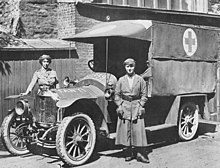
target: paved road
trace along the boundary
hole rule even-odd
[[[220,167],[220,132],[210,133],[204,135],[200,135],[195,139],[191,141],[187,142],[179,142],[175,141],[175,138],[166,142],[161,145],[156,145],[152,147],[152,151],[149,155],[150,160],[150,164],[145,164],[138,162],[134,160],[130,162],[125,162],[122,153],[121,149],[110,148],[113,142],[106,141],[102,141],[100,148],[102,151],[99,150],[98,154],[94,157],[92,161],[84,165],[77,167],[84,168],[126,168],[178,168],[216,168]],[[18,156],[14,157],[10,156],[8,152],[0,145],[0,167],[3,168],[47,168],[66,167],[60,159],[56,155],[50,156],[46,154],[38,155],[29,154],[22,156]],[[175,135],[172,136],[175,137]]]

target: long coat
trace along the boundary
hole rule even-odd
[[[129,86],[128,80],[126,75],[120,78],[116,85],[115,92],[115,102],[118,106],[118,107],[117,111],[119,116],[117,125],[116,138],[116,142],[115,140],[116,145],[119,144],[127,146],[147,146],[147,141],[145,129],[144,118],[143,116],[145,112],[145,110],[144,106],[147,100],[147,96],[146,98],[147,92],[146,83],[143,79],[143,78],[136,74],[135,73],[133,84],[131,88]],[[128,97],[129,96],[135,97],[135,99],[130,101],[124,98],[124,97]]]

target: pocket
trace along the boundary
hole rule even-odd
[[[119,107],[116,109],[117,113],[122,113],[122,109],[123,108]]]
[[[142,116],[143,115],[145,114],[145,108],[141,106],[140,108],[140,112]]]
[[[123,111],[121,106],[119,106],[116,110],[117,114],[119,117],[120,118],[124,117],[123,116]]]

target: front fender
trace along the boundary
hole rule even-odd
[[[59,96],[59,101],[56,103],[57,107],[64,108],[68,107],[76,101],[80,99],[97,99],[99,97],[104,97],[104,92],[98,88],[92,85],[88,85],[90,86],[86,86],[64,89],[59,89],[56,91]]]

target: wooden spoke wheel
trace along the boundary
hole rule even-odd
[[[68,117],[65,117],[61,123],[61,125],[59,126],[56,138],[56,146],[58,154],[64,162],[71,166],[84,164],[89,159],[92,154],[94,150],[96,139],[96,133],[94,124],[92,120],[88,115],[80,113],[77,113],[76,115]]]
[[[186,140],[184,141],[190,140],[194,137],[197,131],[198,127],[198,118],[199,110],[197,106],[193,103],[189,102],[184,104],[183,104],[180,110],[179,118],[178,129],[179,136],[181,140]]]
[[[25,138],[28,126],[28,124],[23,121],[23,117],[21,116],[16,115],[14,111],[4,118],[1,129],[1,136],[4,147],[5,145],[6,150],[10,152],[13,155],[22,155],[28,153],[29,151],[27,148],[27,143],[26,138]]]

